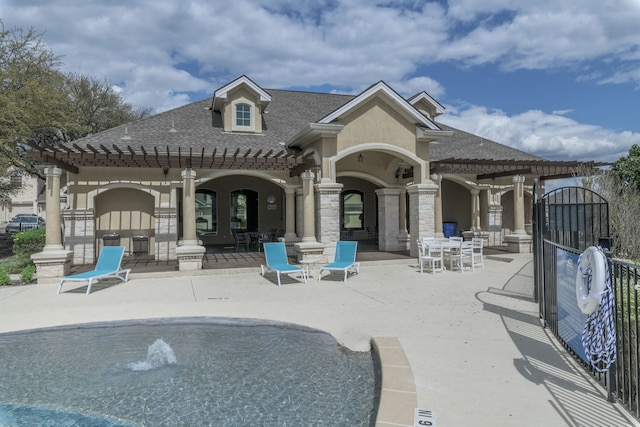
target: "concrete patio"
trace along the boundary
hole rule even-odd
[[[370,350],[372,337],[396,337],[411,365],[418,407],[436,412],[437,426],[627,426],[640,424],[619,405],[607,402],[604,390],[583,371],[539,322],[537,305],[532,298],[533,287],[532,258],[530,254],[504,254],[486,255],[484,268],[471,272],[419,273],[416,260],[410,258],[362,262],[360,272],[343,283],[340,275],[304,284],[295,277],[284,279],[282,287],[277,287],[274,275],[260,276],[258,268],[217,269],[194,272],[133,272],[128,283],[106,282],[94,284],[90,296],[85,296],[86,285],[64,287],[62,294],[56,295],[57,283],[0,287],[0,332],[4,332],[57,325],[127,319],[189,317],[203,316],[257,318],[300,324],[331,333],[340,343],[353,350]],[[413,413],[403,415],[412,420]]]

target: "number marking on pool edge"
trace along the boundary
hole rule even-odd
[[[436,420],[435,411],[417,408],[415,408],[414,417],[414,427],[427,426],[436,427]]]

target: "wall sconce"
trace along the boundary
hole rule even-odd
[[[163,172],[165,179],[165,181],[167,177],[169,172],[169,168],[165,168],[167,167],[163,168]]]
[[[360,153],[358,156],[357,160],[359,163],[363,163],[364,159],[363,155]]]

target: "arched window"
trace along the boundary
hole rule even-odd
[[[195,198],[196,208],[196,231],[209,232],[213,232],[217,233],[218,229],[217,225],[217,195],[215,191],[204,189],[196,190]]]
[[[246,103],[239,103],[235,105],[235,127],[241,127],[248,128],[252,126],[251,121],[251,106]]]
[[[361,191],[353,190],[343,191],[341,200],[342,216],[342,228],[346,230],[364,230],[364,203],[363,194]]]

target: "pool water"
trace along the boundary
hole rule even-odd
[[[379,395],[379,368],[372,353],[344,352],[330,335],[303,327],[246,320],[214,319],[165,320],[80,325],[0,335],[0,425],[23,426],[43,425],[62,426],[240,426],[249,425],[272,426],[369,426],[374,424]],[[160,339],[169,346],[176,358],[147,367],[150,348]]]

